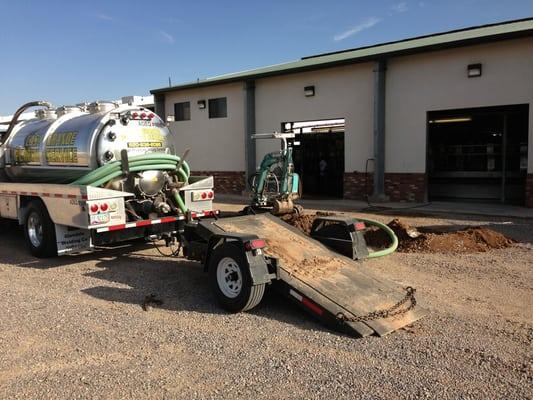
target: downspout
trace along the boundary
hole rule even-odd
[[[374,152],[374,171],[373,194],[370,199],[372,202],[385,202],[389,200],[385,193],[385,91],[387,62],[384,58],[383,60],[376,61],[374,71],[374,120],[373,124]]]

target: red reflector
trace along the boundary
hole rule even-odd
[[[135,119],[138,117],[138,113],[135,112],[131,114],[132,118]]]
[[[212,199],[214,197],[214,193],[213,192],[209,192],[208,194],[208,198]]]
[[[97,204],[92,204],[90,208],[91,212],[95,213],[96,212],[97,212],[99,208]]]
[[[201,195],[202,200],[203,199],[206,199],[207,197],[207,193],[205,192],[204,191]]]
[[[315,313],[319,315],[322,315],[324,311],[323,310],[323,309],[314,303],[310,300],[305,297],[302,297],[302,304],[306,306],[308,308]]]
[[[148,115],[149,120],[150,119],[153,119],[155,116],[156,115],[152,113]]]
[[[146,117],[146,113],[141,113],[140,115],[141,119],[145,119]]]
[[[105,212],[105,210],[106,212],[108,208],[108,204],[106,203],[102,203],[100,206],[101,211]]]
[[[355,230],[357,231],[364,230],[366,227],[364,223],[365,222],[357,222],[353,225],[355,226]]]
[[[255,239],[245,243],[245,249],[248,250],[260,249],[266,247],[266,243],[265,240],[261,239]]]

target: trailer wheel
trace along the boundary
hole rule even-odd
[[[244,252],[241,246],[235,243],[226,243],[216,249],[211,256],[209,268],[209,280],[211,288],[219,304],[225,309],[231,312],[238,312],[250,310],[260,303],[264,294],[265,288],[265,284],[253,285],[249,269],[244,256]]]
[[[25,238],[31,254],[37,257],[42,258],[52,257],[57,255],[57,248],[55,231],[55,227],[50,217],[46,208],[42,202],[37,200],[34,200],[29,203],[25,218],[24,225],[24,230]]]

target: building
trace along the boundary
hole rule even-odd
[[[524,19],[442,33],[372,46],[303,58],[296,61],[153,90],[156,112],[171,121],[170,126],[178,137],[177,149],[191,148],[189,161],[194,170],[214,174],[218,190],[237,194],[245,189],[246,175],[252,174],[266,152],[279,149],[279,143],[252,140],[250,134],[277,131],[292,131],[296,133],[295,164],[304,181],[304,194],[355,199],[371,198],[398,201],[422,201],[438,199],[488,201],[533,205],[533,133],[533,19]],[[325,163],[326,183],[318,177]]]

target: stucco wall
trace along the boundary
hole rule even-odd
[[[386,86],[386,173],[424,173],[426,161],[426,120],[428,111],[529,103],[530,107],[528,172],[533,172],[533,37],[389,59]],[[346,118],[345,149],[345,172],[364,171],[366,159],[373,157],[373,62],[260,79],[256,83],[256,129],[257,133],[281,130],[281,122],[339,118]],[[182,101],[191,101],[191,120],[171,123],[171,128],[178,136],[177,148],[181,152],[186,148],[191,148],[189,159],[193,169],[209,171],[241,171],[245,170],[244,139],[244,95],[243,82],[167,93],[165,105],[167,115],[174,115],[173,104]],[[221,119],[208,119],[208,109],[198,110],[197,100],[227,96],[229,117]],[[257,164],[266,152],[279,149],[279,142],[262,140],[257,142]],[[479,78],[467,78],[466,67],[472,63],[483,63],[483,75]],[[316,93],[315,97],[305,97],[303,87],[314,84]]]
[[[261,79],[256,82],[256,128],[258,133],[280,130],[282,122],[317,120],[324,119],[345,118],[346,127],[345,140],[345,171],[364,171],[365,160],[372,157],[373,129],[373,63],[365,63],[355,65]],[[279,142],[262,140],[257,142],[257,162],[259,163],[266,152],[279,149]],[[304,86],[315,85],[315,97],[304,97]]]
[[[170,128],[176,137],[176,148],[178,153],[181,154],[188,148],[192,149],[188,157],[188,161],[193,170],[212,171],[243,171],[245,167],[244,149],[244,92],[242,83],[237,83],[166,93],[165,98],[165,107],[166,115],[174,115],[174,103],[190,101],[191,105],[191,120],[170,122]],[[208,107],[204,109],[198,109],[197,100],[205,100],[207,105],[209,98],[227,97],[227,118],[209,118]]]
[[[426,156],[426,127],[427,111],[530,103],[529,122],[529,143],[528,170],[533,172],[533,38],[512,40],[390,59],[387,70],[386,119],[386,171],[391,172],[425,172]],[[467,78],[467,64],[482,63],[482,76],[478,78]]]

